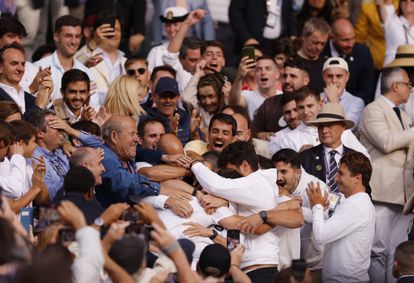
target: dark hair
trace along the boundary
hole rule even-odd
[[[258,158],[253,145],[249,142],[241,141],[237,141],[230,144],[224,148],[221,154],[218,162],[218,166],[222,168],[226,167],[226,165],[231,164],[237,166],[241,166],[242,162],[246,160],[253,170],[254,171],[258,170]]]
[[[0,121],[0,148],[3,148],[8,146],[12,143],[14,142],[13,132],[11,127],[10,124],[4,121]]]
[[[20,113],[22,116],[22,113],[19,106],[13,101],[0,101],[0,120],[5,120],[11,115],[15,114],[16,113]]]
[[[15,49],[20,51],[24,54],[25,54],[25,50],[24,49],[20,44],[16,43],[13,43],[6,45],[1,48],[0,51],[0,64],[2,64],[4,60],[3,56],[5,52],[9,49]]]
[[[289,67],[299,69],[305,72],[309,76],[310,71],[309,67],[305,61],[301,58],[298,56],[293,56],[285,61],[284,66],[285,67]]]
[[[413,273],[414,269],[414,241],[410,240],[412,241],[406,241],[399,244],[396,248],[394,255],[394,260],[398,263],[400,270],[401,274]]]
[[[70,168],[66,175],[64,179],[64,185],[63,183],[64,192],[73,192],[88,193],[95,185],[95,178],[93,174],[90,170],[83,166],[75,166]]]
[[[46,122],[45,118],[49,115],[56,115],[55,112],[49,109],[34,109],[28,113],[25,113],[24,118],[24,120],[30,123],[35,127],[40,129],[43,132],[47,131],[46,130]]]
[[[62,90],[64,94],[69,84],[72,83],[81,81],[82,82],[86,82],[88,91],[90,90],[90,80],[88,74],[78,69],[70,69],[63,74],[61,81],[61,90]]]
[[[216,47],[220,48],[224,55],[225,50],[224,46],[220,41],[216,40],[211,40],[209,41],[205,41],[204,44],[201,49],[201,54],[202,54],[206,51],[207,47]]]
[[[49,53],[53,53],[56,49],[56,47],[52,45],[46,44],[47,45],[43,45],[37,48],[32,55],[32,62],[35,62],[41,60],[45,55]]]
[[[210,86],[214,89],[214,91],[219,98],[219,107],[217,113],[221,112],[225,104],[224,99],[224,95],[222,91],[222,87],[224,86],[225,82],[224,76],[219,73],[215,73],[211,74],[208,74],[200,78],[199,81],[197,85],[197,98],[200,103],[200,97],[198,91],[199,89],[203,87]]]
[[[275,41],[275,42],[273,45],[273,50],[272,54],[273,56],[274,57],[279,54],[285,54],[289,59],[294,53],[293,46],[291,41],[290,39],[285,37],[286,38],[281,38]]]
[[[277,65],[275,59],[273,57],[266,55],[262,55],[264,56],[257,57],[256,62],[258,62],[262,60],[271,60],[275,65],[276,67]]]
[[[110,10],[103,10],[105,11],[100,11],[96,16],[96,18],[93,25],[93,29],[94,31],[100,26],[103,24],[108,23],[108,18],[114,18],[119,21],[122,27],[122,22],[118,14],[115,13]]]
[[[187,50],[190,49],[195,50],[199,49],[201,50],[202,49],[204,44],[203,41],[198,38],[194,37],[188,37],[184,39],[179,52],[179,57],[183,59],[186,58],[187,54]]]
[[[303,87],[297,90],[296,92],[296,96],[295,100],[296,102],[300,102],[306,99],[307,97],[312,96],[319,102],[321,98],[320,93],[313,88],[308,86],[303,86]]]
[[[17,141],[23,140],[25,144],[29,144],[28,143],[32,137],[36,137],[37,132],[35,127],[33,125],[26,121],[22,120],[14,120],[16,121],[12,121],[9,123],[12,129],[14,136],[14,140]]]
[[[54,28],[54,32],[59,33],[61,30],[63,26],[80,27],[82,27],[82,22],[80,19],[70,15],[65,15],[60,17],[56,20]]]
[[[176,77],[176,73],[177,73],[175,69],[169,65],[165,65],[167,64],[155,67],[154,68],[152,72],[151,71],[150,81],[153,82],[155,81],[156,76],[159,71],[166,71],[171,73],[175,79]]]
[[[299,155],[295,150],[287,148],[283,149],[282,149],[275,153],[272,157],[272,161],[274,164],[279,162],[283,162],[287,164],[290,164],[292,168],[300,169],[301,168],[301,164]]]
[[[148,67],[148,62],[146,58],[141,56],[135,55],[134,55],[130,57],[125,61],[124,66],[126,68],[127,68],[132,64],[137,61],[142,62]]]
[[[101,135],[101,130],[98,124],[95,123],[91,121],[85,120],[81,120],[77,122],[76,122],[70,126],[74,129],[86,132],[100,137]]]
[[[282,93],[281,103],[281,107],[285,106],[287,104],[292,101],[296,101],[297,92],[295,91],[291,92],[287,92],[283,94]]]
[[[347,166],[347,168],[353,177],[354,176],[360,174],[361,174],[362,178],[362,183],[366,189],[368,194],[370,193],[370,188],[369,183],[372,173],[372,167],[370,161],[366,156],[359,152],[348,152],[350,153],[345,153],[340,160],[340,164]]]
[[[228,168],[222,168],[216,173],[222,177],[231,179],[235,179],[243,177],[239,172],[234,169]]]
[[[265,170],[263,169],[267,169],[274,168],[274,165],[271,159],[265,157],[261,155],[258,155],[258,158],[259,168]]]
[[[218,168],[218,165],[217,165],[219,157],[220,157],[220,153],[216,151],[207,151],[202,155],[203,159],[207,161],[211,164],[213,165],[213,169],[214,169]]]
[[[232,135],[235,136],[237,132],[237,123],[234,118],[230,115],[222,113],[218,113],[213,116],[210,121],[208,130],[211,131],[212,126],[216,120],[226,124],[232,126]]]
[[[140,138],[144,137],[145,133],[145,129],[148,124],[155,123],[159,123],[162,125],[163,125],[162,121],[158,118],[154,117],[149,117],[149,116],[139,120],[138,126],[137,130],[138,136],[142,137]]]
[[[246,107],[239,105],[227,105],[223,108],[222,112],[223,111],[226,109],[231,109],[235,114],[239,114],[246,118],[248,124],[248,128],[252,130],[253,130],[251,126],[252,122],[249,115]],[[253,136],[253,133],[252,134]]]
[[[16,34],[23,37],[27,36],[27,33],[25,28],[23,24],[19,21],[11,16],[2,13],[0,17],[0,37],[2,37],[7,33],[11,33]]]

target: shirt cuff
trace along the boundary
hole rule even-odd
[[[164,195],[160,195],[156,197],[155,196],[154,207],[155,208],[157,208],[162,210],[165,209],[165,203],[169,197]]]

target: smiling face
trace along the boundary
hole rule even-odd
[[[209,144],[212,150],[220,152],[229,144],[235,141],[234,137],[232,133],[232,126],[229,124],[227,124],[218,120],[215,120],[212,125],[208,135],[208,138]]]
[[[113,145],[115,151],[121,160],[126,161],[135,158],[136,152],[136,147],[139,141],[137,133],[137,125],[136,121],[128,117],[122,117],[122,129],[119,133],[114,131],[111,135],[111,142]]]
[[[60,31],[54,33],[54,40],[58,50],[60,54],[66,57],[72,57],[77,51],[81,41],[82,35],[82,30],[80,26],[62,26]]]
[[[255,79],[258,85],[259,90],[262,91],[266,91],[271,88],[275,87],[276,82],[279,77],[279,73],[277,68],[275,64],[272,60],[268,59],[264,59],[257,61],[257,63],[255,69]]]
[[[203,86],[205,87],[200,87],[198,90],[198,95],[201,106],[208,112],[212,114],[216,113],[218,110],[220,106],[219,95],[217,94],[212,86]]]
[[[17,87],[19,84],[24,74],[25,70],[25,56],[20,50],[12,48],[8,48],[3,54],[3,63],[0,64],[0,80],[4,83],[11,86]]]
[[[207,70],[206,68],[206,73],[219,72],[221,71],[225,64],[225,59],[223,50],[220,47],[216,46],[207,46],[203,54],[202,55],[203,59],[206,60],[206,64]]]
[[[168,40],[171,40],[177,33],[182,24],[182,22],[177,22],[173,23],[165,23],[164,27]]]
[[[299,115],[297,109],[295,100],[293,100],[282,106],[283,116],[284,121],[285,121],[290,129],[294,129],[298,127],[300,123]]]
[[[45,147],[50,151],[54,151],[55,150],[63,145],[64,139],[63,131],[53,128],[48,125],[50,120],[57,116],[54,115],[48,115],[45,117],[46,127],[45,132],[41,132],[41,137]]]
[[[154,96],[154,102],[156,105],[156,107],[161,114],[169,118],[172,118],[177,107],[179,100],[179,96],[174,94],[175,93],[161,93],[163,94],[158,94]]]
[[[87,99],[89,96],[89,92],[88,83],[84,81],[78,81],[76,82],[68,83],[66,90],[62,94],[64,102],[73,113],[79,113],[79,112],[85,103]]]
[[[296,101],[297,109],[299,114],[300,120],[302,120],[305,124],[310,121],[315,120],[322,107],[322,101],[317,101],[317,99],[312,95],[308,95],[304,100],[300,101]]]
[[[301,169],[296,168],[292,167],[290,163],[286,163],[281,161],[275,163],[275,166],[277,170],[277,179],[276,183],[279,189],[280,190],[284,190],[289,194],[294,192],[299,182],[300,175],[301,173]]]
[[[91,148],[89,153],[91,157],[87,161],[85,165],[85,167],[89,169],[93,174],[95,178],[95,185],[99,185],[102,184],[102,176],[105,171],[105,169],[102,163],[103,159],[103,155],[102,157],[97,150]]]

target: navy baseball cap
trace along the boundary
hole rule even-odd
[[[164,94],[173,94],[177,96],[179,96],[180,95],[177,81],[175,79],[168,77],[163,77],[158,80],[155,90],[155,94],[161,96]]]

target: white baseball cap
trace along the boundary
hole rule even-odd
[[[349,72],[348,65],[348,64],[343,58],[337,57],[329,57],[325,62],[323,66],[323,71],[325,71],[325,70],[333,67],[337,67]]]

